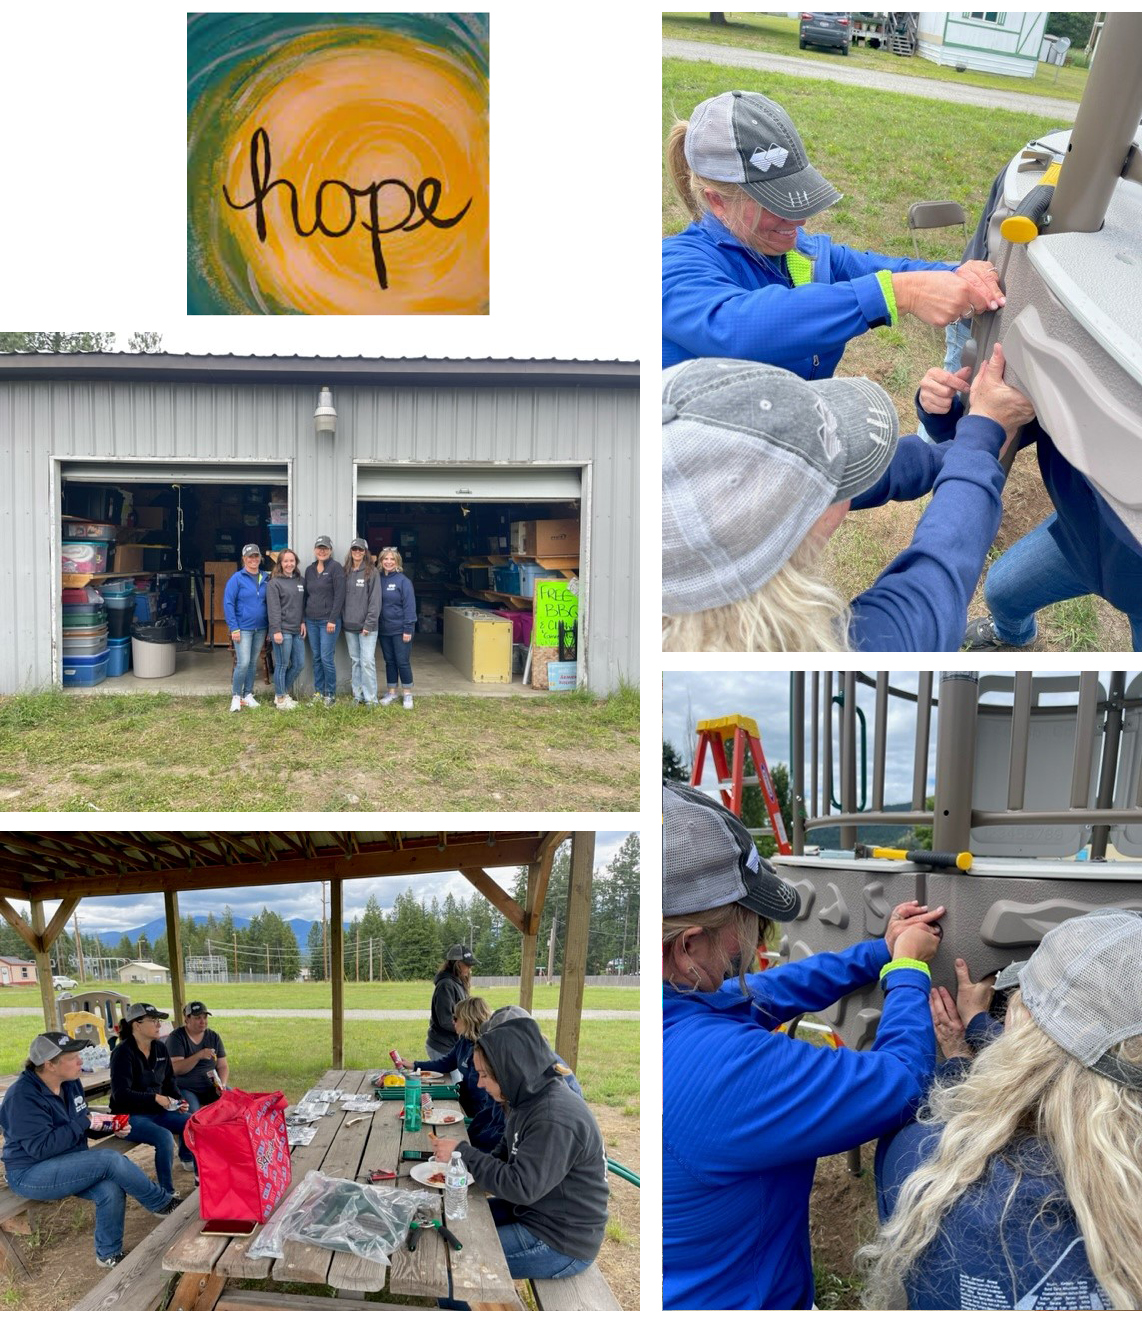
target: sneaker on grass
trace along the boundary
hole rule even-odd
[[[993,619],[989,617],[973,619],[967,625],[961,646],[962,651],[1016,651],[1030,649],[1035,642],[1034,638],[1026,644],[1017,644],[1006,642],[997,635]]]
[[[240,696],[235,694],[232,697],[230,708],[230,712],[237,712],[241,710],[243,705]]]
[[[412,709],[414,705],[412,695],[406,691],[403,696],[403,709]]]
[[[243,705],[248,708],[256,708],[261,706],[252,693],[243,696],[241,701]]]
[[[104,1257],[96,1256],[96,1261],[98,1266],[104,1268],[113,1268],[124,1260],[125,1254],[121,1252]]]

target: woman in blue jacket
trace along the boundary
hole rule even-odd
[[[233,673],[231,711],[235,712],[244,707],[259,707],[253,693],[258,659],[261,655],[268,629],[266,595],[269,576],[261,571],[262,552],[256,544],[248,544],[242,548],[243,568],[236,572],[226,584],[223,600],[224,612],[235,653],[235,665]]]
[[[849,339],[877,326],[896,324],[905,312],[941,328],[973,312],[996,309],[1005,302],[990,262],[934,263],[858,251],[804,231],[800,223],[835,204],[842,196],[810,165],[800,137],[784,109],[759,93],[727,92],[699,104],[688,122],[675,123],[668,145],[668,165],[676,190],[694,221],[682,234],[664,239],[662,275],[663,367],[699,356],[750,359],[783,367],[807,379],[832,376]]]
[[[932,1091],[919,1120],[880,1142],[876,1166],[879,1213],[884,1224],[875,1243],[861,1250],[857,1262],[869,1272],[864,1299],[869,1309],[1139,1310],[1142,1304],[1142,913],[1105,907],[1067,920],[1048,932],[1030,959],[1004,970],[996,986],[1016,986],[1007,1005],[1005,1030],[984,1047],[966,1072],[953,1073]]]
[[[928,1008],[929,962],[939,945],[934,923],[943,912],[908,903],[895,907],[882,938],[860,943],[841,953],[815,955],[760,974],[747,974],[756,948],[772,936],[774,924],[797,915],[800,897],[759,857],[749,832],[735,816],[697,790],[672,783],[663,787],[663,1240],[664,1306],[669,1309],[810,1309],[814,1292],[808,1221],[809,1198],[817,1158],[857,1146],[900,1124],[927,1086],[934,1066],[935,1042]],[[884,1008],[871,1051],[827,1050],[774,1031],[804,1011],[817,1011],[878,979],[885,992]]]
[[[165,1217],[182,1203],[172,1190],[154,1183],[122,1153],[88,1147],[88,1136],[99,1136],[110,1128],[112,1117],[90,1113],[82,1086],[80,1053],[87,1044],[56,1031],[38,1035],[31,1043],[24,1069],[4,1095],[0,1108],[0,1129],[5,1137],[2,1158],[9,1189],[27,1199],[49,1201],[73,1195],[95,1203],[95,1259],[100,1267],[112,1267],[124,1258],[122,1251],[126,1198],[129,1194],[152,1213]]]
[[[412,584],[403,572],[403,560],[397,547],[382,548],[379,564],[382,571],[380,589],[381,610],[379,627],[381,645],[386,667],[387,692],[380,702],[385,707],[396,701],[398,677],[403,688],[403,708],[413,708],[411,657],[411,642],[416,623],[416,602]]]

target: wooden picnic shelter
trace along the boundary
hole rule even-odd
[[[317,832],[252,830],[202,831],[100,831],[0,832],[0,915],[23,936],[35,955],[46,1029],[61,1028],[52,985],[50,949],[82,900],[114,895],[163,894],[174,1014],[185,1002],[178,903],[179,892],[327,881],[330,887],[329,931],[332,1003],[331,1068],[344,1068],[343,891],[345,880],[459,872],[522,934],[519,1005],[532,1008],[538,932],[557,846],[571,838],[571,860],[555,1049],[574,1070],[577,1060],[585,978],[594,846],[594,832],[522,831],[437,831]],[[527,870],[526,900],[522,906],[490,876],[489,868],[525,866]],[[19,903],[30,905],[30,923],[16,910]],[[46,902],[60,901],[49,922]]]

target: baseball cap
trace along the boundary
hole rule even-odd
[[[184,1017],[188,1017],[192,1015],[212,1015],[203,1002],[198,1000],[185,1004],[183,1011]]]
[[[368,550],[368,544],[366,540],[361,538],[354,538],[350,544],[350,549]]]
[[[256,544],[251,543],[245,545],[242,549],[242,556],[243,558],[249,555],[256,555],[261,556],[262,553],[260,547]]]
[[[144,1018],[151,1017],[161,1019],[168,1019],[170,1014],[159,1011],[151,1003],[134,1003],[128,1006],[123,1018],[128,1023]]]
[[[663,372],[662,537],[663,614],[689,614],[747,598],[778,572],[828,506],[863,493],[883,475],[896,451],[899,423],[892,401],[883,388],[864,378],[834,378],[808,382],[781,368],[741,360],[708,358],[685,361]]]
[[[445,957],[446,961],[457,961],[471,965],[476,963],[474,955],[467,947],[462,944],[454,944],[448,948]]]
[[[1019,985],[1022,1000],[1032,1019],[1047,1036],[1092,1071],[1125,1085],[1142,1089],[1142,1068],[1121,1059],[1111,1048],[1142,1033],[1142,912],[1112,908],[1101,908],[1065,921],[1047,933],[1029,959],[1009,965],[996,979],[996,991]]]
[[[35,1065],[41,1065],[65,1053],[80,1051],[91,1044],[73,1038],[62,1032],[46,1032],[38,1035],[32,1040],[28,1052],[28,1059]]]
[[[330,538],[325,535],[320,535],[315,539],[314,548],[323,547],[332,550],[332,543]]]
[[[801,138],[784,108],[759,93],[735,91],[721,94],[702,102],[690,116],[684,143],[685,156],[694,173],[706,179],[736,183],[768,210],[785,219],[802,221],[837,203],[843,196],[809,164]]]
[[[732,813],[697,789],[677,783],[664,783],[662,790],[663,842],[662,880],[663,912],[666,916],[700,912],[735,902],[758,914],[776,920],[790,920],[800,912],[800,897],[794,888],[780,879],[770,864],[760,857],[747,827]]]

